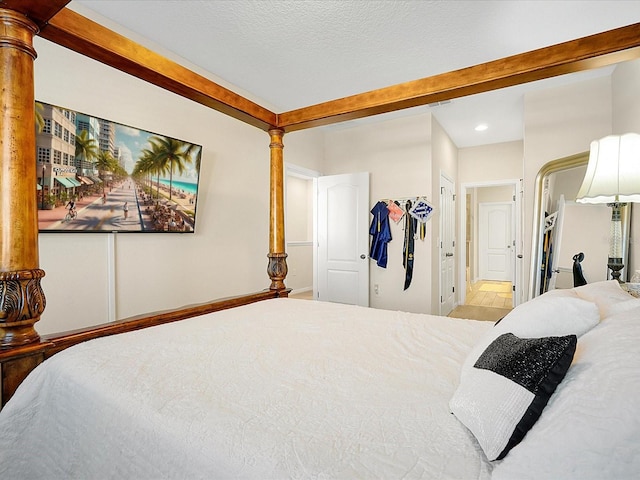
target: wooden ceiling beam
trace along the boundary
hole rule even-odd
[[[196,102],[214,109],[249,124],[267,131],[275,126],[277,119],[276,114],[196,73],[104,27],[69,9],[65,8],[57,13],[41,30],[40,36],[55,43],[143,80]]]
[[[609,31],[470,67],[351,96],[279,114],[277,126],[288,132],[336,123],[462,97],[552,77],[604,66],[640,57],[640,23]]]

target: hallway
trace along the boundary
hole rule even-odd
[[[487,321],[496,321],[502,318],[510,312],[512,308],[512,286],[511,282],[490,281],[481,280],[467,287],[466,300],[464,305],[460,305],[449,313],[448,317],[462,318]]]
[[[481,280],[468,287],[467,291],[465,304],[488,307],[503,308],[512,308],[512,286],[511,282]]]

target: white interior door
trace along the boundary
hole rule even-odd
[[[514,260],[513,267],[513,307],[519,305],[525,297],[523,281],[523,251],[524,247],[523,238],[523,228],[522,201],[523,191],[521,178],[502,181],[492,182],[485,182],[477,184],[462,184],[460,188],[462,199],[471,193],[473,207],[470,212],[475,212],[479,203],[486,203],[490,201],[476,203],[476,198],[478,191],[484,188],[511,186],[513,190],[512,202],[513,208],[512,214],[513,218],[512,229],[515,245],[514,251],[512,256]],[[464,239],[471,237],[474,245],[471,255],[473,259],[471,281],[479,280],[480,276],[478,261],[479,252],[478,239],[481,228],[479,216],[472,213],[473,217],[469,218],[466,212],[466,202],[460,202],[459,215],[463,218],[467,217],[467,221],[460,222],[460,234],[459,238]],[[458,285],[465,285],[466,281],[465,261],[462,257],[458,264]],[[465,303],[467,293],[464,288],[460,288],[457,299],[460,304]],[[507,204],[508,200],[502,198],[497,201]]]
[[[440,203],[441,207],[440,222],[440,302],[439,311],[440,315],[446,315],[453,310],[455,301],[455,217],[454,194],[454,186],[452,181],[444,175],[441,175],[440,183],[441,187],[441,194]]]
[[[512,203],[480,203],[479,208],[479,268],[480,278],[485,280],[512,281],[513,277],[512,271],[515,242],[512,232]]]
[[[369,306],[369,262],[368,258],[369,238],[369,172],[318,177],[317,182],[318,189],[317,232],[317,300],[365,306]]]

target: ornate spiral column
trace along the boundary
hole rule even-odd
[[[36,147],[35,130],[34,63],[36,55],[33,45],[33,37],[38,31],[38,27],[25,16],[14,11],[0,8],[0,108],[0,349],[38,341],[39,337],[34,327],[45,307],[45,297],[39,281],[46,274],[39,268],[36,188],[37,178],[35,153]]]
[[[284,195],[283,191],[284,179],[283,152],[283,140],[284,133],[283,129],[274,128],[269,130],[270,140],[270,218],[268,266],[267,270],[271,281],[270,290],[281,290],[286,288],[284,282],[288,271],[286,262],[284,224]]]

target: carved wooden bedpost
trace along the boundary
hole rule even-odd
[[[283,191],[284,179],[283,152],[283,143],[284,129],[273,128],[269,130],[270,140],[270,214],[269,247],[269,262],[267,270],[271,281],[270,290],[282,290],[286,288],[284,282],[288,270],[286,262],[284,224],[284,195]]]
[[[35,132],[34,61],[37,55],[33,47],[33,37],[38,31],[38,27],[24,15],[11,10],[0,8],[0,229],[0,349],[34,342],[40,339],[34,327],[45,307],[45,298],[39,281],[45,274],[39,267],[36,188],[37,180],[35,152],[36,145]]]

